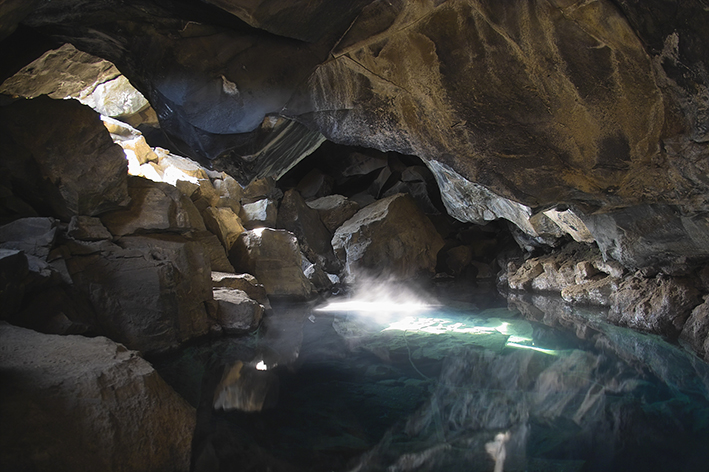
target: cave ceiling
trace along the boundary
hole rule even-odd
[[[307,142],[306,150],[326,138],[338,143],[417,155],[433,170],[444,194],[470,195],[483,190],[534,210],[571,205],[588,214],[641,205],[669,205],[683,214],[694,215],[707,211],[709,108],[708,73],[709,5],[703,0],[677,1],[466,0],[312,1],[278,0],[127,0],[119,2],[95,0],[7,1],[0,2],[0,33],[9,41],[18,25],[59,43],[68,42],[88,53],[110,60],[150,100],[165,132],[183,153],[231,171],[243,181],[265,173],[278,174],[294,164],[293,159],[261,153],[266,141]],[[467,214],[448,200],[448,211],[462,220]],[[273,117],[287,118],[292,125],[273,127]]]

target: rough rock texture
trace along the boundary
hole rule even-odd
[[[121,345],[102,337],[90,339],[78,336],[43,335],[26,329],[0,324],[0,409],[3,420],[0,426],[0,466],[4,470],[46,470],[65,471],[88,470],[123,471],[147,470],[188,471],[190,464],[191,442],[195,424],[195,411],[165,383],[148,363]]]
[[[293,234],[285,230],[276,230],[268,228],[261,228],[253,230],[246,231],[240,235],[230,252],[229,257],[236,270],[254,275],[265,288],[269,297],[300,299],[308,299],[314,296],[314,288],[302,272],[301,265],[301,257],[297,239]]]
[[[359,209],[359,205],[355,202],[341,195],[330,195],[306,202],[309,207],[317,211],[321,220],[327,229],[332,233],[347,220],[353,216]]]
[[[251,203],[246,203],[241,206],[241,210],[239,216],[245,228],[250,229],[268,227],[275,227],[277,220],[277,203],[269,198],[265,198]]]
[[[112,239],[112,235],[102,223],[99,218],[84,216],[73,216],[68,226],[67,235],[75,239],[87,241],[109,240]]]
[[[234,268],[229,261],[224,247],[219,240],[217,236],[208,231],[201,231],[199,232],[194,232],[188,235],[188,239],[196,242],[201,245],[203,250],[209,259],[211,269],[215,271],[233,272]]]
[[[20,100],[0,108],[0,152],[4,157],[0,165],[3,186],[30,205],[40,215],[57,217],[67,221],[74,215],[96,215],[128,203],[128,197],[126,177],[127,165],[121,148],[114,144],[95,111],[72,100],[55,100],[42,97],[32,100]]]
[[[236,289],[244,292],[250,297],[265,307],[267,311],[271,311],[271,306],[265,288],[253,275],[247,274],[239,274],[216,271],[212,271],[211,276],[213,288],[225,288]]]
[[[144,232],[187,232],[193,230],[205,230],[204,222],[197,209],[192,202],[174,187],[168,184],[153,181],[140,177],[131,176],[128,180],[128,185],[131,202],[128,208],[111,212],[102,216],[102,221],[115,237]]]
[[[378,201],[362,209],[336,230],[332,240],[332,245],[338,257],[344,265],[345,282],[349,283],[354,281],[360,272],[375,276],[384,273],[388,273],[404,278],[412,277],[421,272],[435,272],[438,251],[444,246],[444,242],[428,218],[420,211],[411,197],[405,194],[398,194]]]
[[[550,254],[529,259],[519,266],[513,263],[508,266],[506,277],[508,286],[513,290],[518,290],[539,293],[543,292],[561,294],[566,301],[586,304],[610,306],[612,302],[611,296],[616,290],[624,271],[621,265],[613,261],[605,261],[597,247],[593,245],[571,243]]]
[[[32,218],[24,218],[16,220],[0,227],[0,248],[21,250],[26,254],[31,255],[46,260],[55,241],[57,229],[57,221],[53,218],[48,217],[44,218],[38,217]]]
[[[338,272],[341,266],[335,255],[331,243],[332,235],[323,224],[317,211],[308,206],[303,198],[297,190],[291,189],[285,193],[278,211],[277,222],[277,227],[285,229],[295,234],[302,249],[309,259],[318,263],[329,272]]]
[[[701,357],[709,362],[709,302],[706,301],[694,309],[686,322],[680,334],[680,341],[685,343]]]
[[[243,333],[252,330],[257,327],[266,309],[242,290],[230,288],[215,288],[213,292],[214,299],[218,306],[216,318],[220,326],[228,333]]]
[[[209,207],[202,212],[205,227],[217,236],[227,251],[229,251],[240,234],[244,231],[244,227],[241,225],[241,221],[231,208],[227,207]]]
[[[675,338],[679,335],[687,319],[695,307],[701,303],[698,291],[691,279],[681,278],[658,277],[651,279],[636,275],[623,281],[612,298],[613,305],[609,313],[609,320],[614,323],[643,331]]]
[[[176,347],[188,339],[206,334],[210,327],[205,305],[212,297],[209,260],[198,243],[188,241],[178,236],[154,235],[121,238],[117,245],[106,242],[99,246],[68,246],[75,255],[67,260],[67,266],[75,287],[89,298],[97,314],[102,333],[132,349],[148,352],[162,351]]]

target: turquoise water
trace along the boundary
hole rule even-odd
[[[709,366],[667,341],[604,324],[600,312],[567,309],[562,315],[543,313],[531,320],[493,300],[484,303],[456,302],[425,308],[328,310],[314,305],[276,306],[266,325],[251,337],[221,339],[196,345],[154,363],[165,379],[199,409],[193,452],[194,470],[429,471],[706,471],[709,463]]]

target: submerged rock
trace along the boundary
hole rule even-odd
[[[195,410],[166,384],[149,364],[132,351],[103,337],[93,338],[47,335],[2,323],[0,327],[0,410],[3,420],[0,424],[0,466],[4,470],[54,470],[58,471],[87,470],[121,471],[136,470],[163,470],[188,471],[190,466],[191,443],[196,420]]]
[[[411,196],[404,194],[398,194],[378,201],[362,209],[336,230],[332,240],[332,245],[338,257],[344,264],[345,283],[352,283],[360,273],[376,276],[386,273],[403,278],[412,277],[422,272],[434,273],[438,251],[444,246],[444,242],[429,219],[419,210]]]

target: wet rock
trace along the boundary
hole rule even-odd
[[[73,216],[68,227],[67,234],[69,237],[80,240],[89,241],[108,240],[112,239],[112,235],[104,225],[99,218],[84,216]]]
[[[701,357],[709,362],[709,302],[706,301],[693,309],[680,334],[679,341],[687,345]]]
[[[335,273],[339,271],[340,265],[333,251],[331,243],[332,235],[323,224],[317,211],[309,207],[297,190],[293,189],[285,193],[278,212],[277,226],[293,233],[297,238],[301,248],[311,261],[316,261],[324,270]]]
[[[217,236],[223,245],[227,252],[230,250],[233,244],[244,229],[238,216],[233,212],[231,208],[225,207],[208,207],[202,213],[202,215],[206,228]]]
[[[7,224],[0,227],[0,248],[21,250],[26,254],[31,255],[46,261],[48,255],[54,243],[57,230],[56,226],[58,222],[53,218],[33,217],[35,218],[23,218]]]
[[[85,215],[94,216],[128,203],[126,176],[127,165],[122,149],[113,143],[98,116],[91,109],[71,100],[57,100],[42,97],[32,100],[21,100],[0,108],[0,141],[4,158],[0,168],[3,174],[12,177],[13,192],[42,214],[55,216],[67,221],[74,215]]]
[[[173,186],[168,184],[131,176],[128,181],[131,198],[130,206],[124,210],[119,210],[105,214],[100,218],[104,224],[114,236],[123,236],[143,232],[169,232],[182,233],[194,230],[205,230],[204,222],[197,209],[192,202]]]
[[[637,273],[623,281],[612,298],[612,305],[609,315],[609,320],[613,323],[643,331],[675,338],[679,335],[686,321],[693,309],[701,303],[698,291],[690,279],[684,278],[659,276],[654,278],[646,278]]]
[[[265,310],[263,306],[253,299],[245,292],[238,289],[221,287],[213,290],[214,299],[218,305],[216,320],[226,333],[243,333],[252,330],[257,327]]]
[[[330,195],[306,202],[307,206],[317,211],[321,220],[330,233],[332,233],[347,220],[353,216],[360,208],[357,203],[341,195]]]
[[[444,242],[427,217],[420,211],[411,197],[405,194],[397,194],[374,203],[362,209],[344,224],[337,229],[332,240],[332,245],[338,257],[344,264],[345,283],[352,283],[360,272],[375,275],[386,273],[403,278],[413,277],[421,272],[435,272],[438,251],[444,246]]]
[[[583,305],[591,305],[610,306],[613,295],[618,289],[620,281],[613,277],[607,276],[601,279],[589,281],[576,285],[570,285],[562,289],[560,293],[562,297],[565,301]]]
[[[225,288],[236,289],[245,292],[248,296],[264,306],[267,311],[271,311],[271,307],[265,287],[251,274],[240,274],[217,271],[212,271],[211,278],[213,288]]]
[[[561,294],[569,302],[610,306],[611,302],[610,297],[616,290],[623,272],[622,266],[617,263],[604,261],[597,247],[590,245],[575,243],[570,243],[549,254],[529,259],[520,266],[512,265],[508,266],[507,283],[511,289],[540,293],[545,292]]]
[[[164,470],[187,471],[190,466],[191,442],[195,424],[195,410],[170,388],[147,362],[121,345],[102,337],[61,336],[41,334],[2,323],[0,327],[0,369],[2,380],[0,408],[3,420],[0,426],[0,440],[4,446],[0,451],[0,462],[5,470],[76,470],[87,469],[112,471],[135,470]]]
[[[229,258],[236,270],[254,275],[264,286],[269,297],[300,299],[310,299],[314,294],[314,288],[304,275],[301,268],[301,257],[297,239],[293,234],[285,230],[276,230],[268,228],[261,228],[246,231],[240,235],[229,254]]]
[[[177,236],[162,235],[124,237],[119,241],[120,245],[106,243],[85,256],[77,254],[67,260],[67,266],[75,287],[90,300],[97,314],[100,332],[132,349],[148,352],[162,351],[177,347],[180,343],[208,333],[210,325],[204,304],[212,299],[209,262],[200,245]]]
[[[305,254],[302,254],[302,270],[307,279],[311,282],[316,289],[321,292],[331,289],[335,283],[318,263],[313,263],[307,258]]]
[[[261,228],[263,227],[272,228],[276,226],[277,218],[277,209],[276,202],[270,199],[262,199],[255,202],[242,204],[239,216],[242,221],[243,226],[247,229]]]

